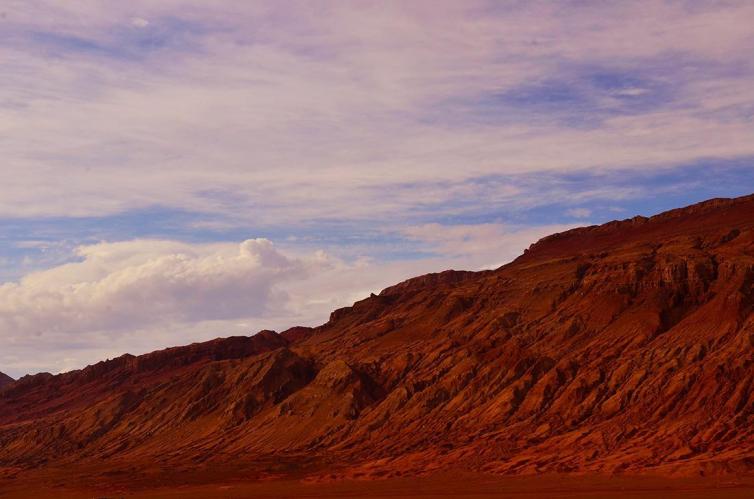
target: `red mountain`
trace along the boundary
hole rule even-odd
[[[136,357],[128,355],[65,374],[28,376],[0,390],[0,472],[19,481],[32,472],[113,480],[120,476],[161,477],[192,470],[255,479],[269,474],[377,478],[453,469],[512,475],[551,472],[698,474],[754,473],[754,197],[714,200],[648,218],[641,217],[558,233],[540,240],[515,261],[491,272],[448,271],[411,279],[335,312],[323,326],[215,340]]]

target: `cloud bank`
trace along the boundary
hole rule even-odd
[[[534,230],[487,225],[449,228],[423,226],[409,231],[429,256],[422,259],[381,262],[363,258],[346,261],[318,251],[303,255],[280,250],[267,239],[250,239],[239,243],[192,244],[174,241],[139,240],[83,246],[74,250],[78,260],[26,275],[19,281],[0,284],[0,334],[4,347],[0,354],[4,369],[14,372],[33,370],[39,361],[58,370],[82,366],[85,362],[124,353],[124,348],[136,353],[164,346],[232,334],[251,334],[268,326],[280,330],[296,325],[317,325],[326,321],[330,312],[413,275],[459,265],[490,269],[515,257],[533,239],[560,227],[545,227]],[[32,349],[39,352],[32,358],[18,354]],[[494,231],[495,244],[486,237]]]
[[[0,286],[0,326],[7,334],[12,331],[39,336],[63,332],[70,334],[89,331],[137,328],[149,324],[228,319],[253,316],[264,316],[275,312],[287,298],[275,289],[276,285],[286,280],[304,277],[316,263],[290,259],[278,252],[267,239],[246,240],[232,251],[226,246],[197,246],[165,241],[137,241],[117,243],[105,243],[78,248],[77,253],[81,261],[30,274],[17,283],[7,283]]]

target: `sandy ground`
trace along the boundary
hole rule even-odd
[[[279,498],[438,498],[448,497],[470,499],[491,498],[607,498],[618,499],[639,498],[686,499],[709,498],[733,499],[754,498],[754,477],[696,478],[673,479],[656,477],[560,476],[499,477],[486,475],[449,473],[421,478],[407,478],[371,481],[343,481],[328,483],[309,483],[297,480],[258,481],[254,482],[226,481],[208,484],[183,485],[163,483],[152,486],[142,483],[136,489],[124,484],[78,488],[74,482],[52,484],[49,477],[37,480],[7,480],[0,483],[0,498],[54,498],[58,499],[91,498],[111,499],[120,498],[252,498],[256,499]],[[196,482],[200,477],[193,476],[190,481]]]

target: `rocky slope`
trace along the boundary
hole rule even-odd
[[[1,372],[0,373],[0,389],[9,384],[14,382],[13,378]]]
[[[230,338],[133,357],[128,355],[58,376],[43,374],[24,378],[0,390],[0,471],[62,467],[70,472],[98,465],[112,472],[242,466],[244,474],[302,472],[316,476],[384,477],[454,468],[510,474],[542,472],[638,472],[700,474],[754,473],[754,196],[729,200],[715,200],[648,218],[641,217],[552,235],[538,242],[515,261],[494,271],[437,273],[412,279],[332,313],[329,322],[317,328],[295,328],[279,334],[267,330],[250,338]]]

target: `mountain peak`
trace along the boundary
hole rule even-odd
[[[717,198],[660,213],[651,217],[637,216],[628,219],[611,221],[603,224],[576,228],[543,237],[528,248],[523,255],[526,259],[570,255],[586,252],[596,252],[620,245],[624,245],[634,242],[647,243],[654,240],[659,241],[668,240],[674,237],[696,237],[718,232],[721,227],[740,230],[753,225],[750,213],[754,212],[754,194],[736,198]]]

